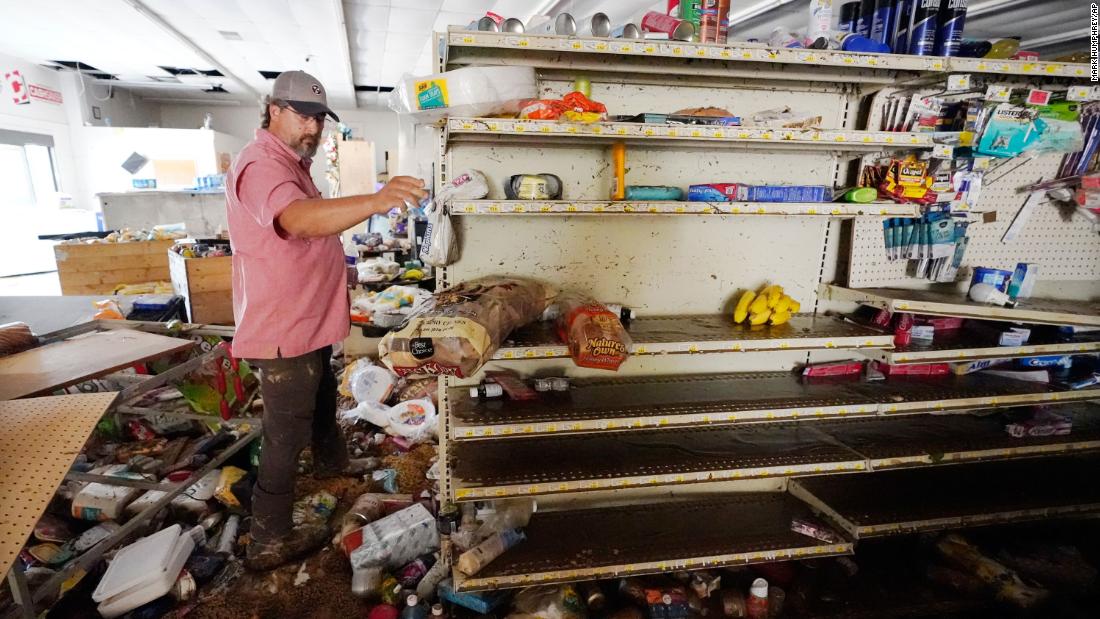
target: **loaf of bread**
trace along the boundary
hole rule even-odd
[[[552,293],[548,287],[534,280],[515,277],[492,276],[465,282],[435,294],[435,308],[413,318],[401,329],[387,334],[379,345],[380,359],[399,376],[451,375],[464,378],[473,375],[488,361],[513,329],[534,321],[545,311]]]

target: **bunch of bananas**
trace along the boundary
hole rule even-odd
[[[746,291],[738,301],[734,314],[734,321],[739,324],[748,319],[750,325],[761,325],[768,321],[773,325],[779,325],[788,322],[792,314],[798,312],[800,308],[800,304],[785,293],[780,285],[766,285],[758,292]]]

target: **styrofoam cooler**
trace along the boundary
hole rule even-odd
[[[176,524],[139,540],[120,550],[112,561],[92,595],[92,599],[99,604],[98,611],[106,619],[120,616],[131,610],[167,594],[171,589],[184,565],[194,548],[194,539]]]
[[[344,539],[345,548],[350,547],[350,560],[353,566],[361,568],[384,565],[399,566],[409,563],[418,556],[439,549],[439,536],[434,517],[422,504],[418,503],[350,532]]]

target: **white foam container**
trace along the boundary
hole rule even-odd
[[[194,548],[194,539],[182,531],[178,523],[141,539],[120,550],[112,561],[92,596],[93,600],[99,603],[98,611],[106,619],[120,616],[169,592]]]

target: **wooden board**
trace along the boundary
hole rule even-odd
[[[16,558],[86,440],[115,397],[116,393],[95,393],[91,394],[67,395],[0,402],[0,503],[4,510],[4,518],[0,519],[0,573],[6,574]]]
[[[47,394],[64,387],[127,367],[133,364],[157,359],[176,352],[187,350],[195,344],[190,340],[169,337],[132,330],[114,330],[87,334],[0,359],[0,400]]]
[[[232,300],[232,260],[231,256],[199,258],[186,258],[174,252],[168,251],[169,267],[173,290],[176,295],[184,297],[189,322],[199,324],[213,324],[230,325],[234,324],[234,318]]]

